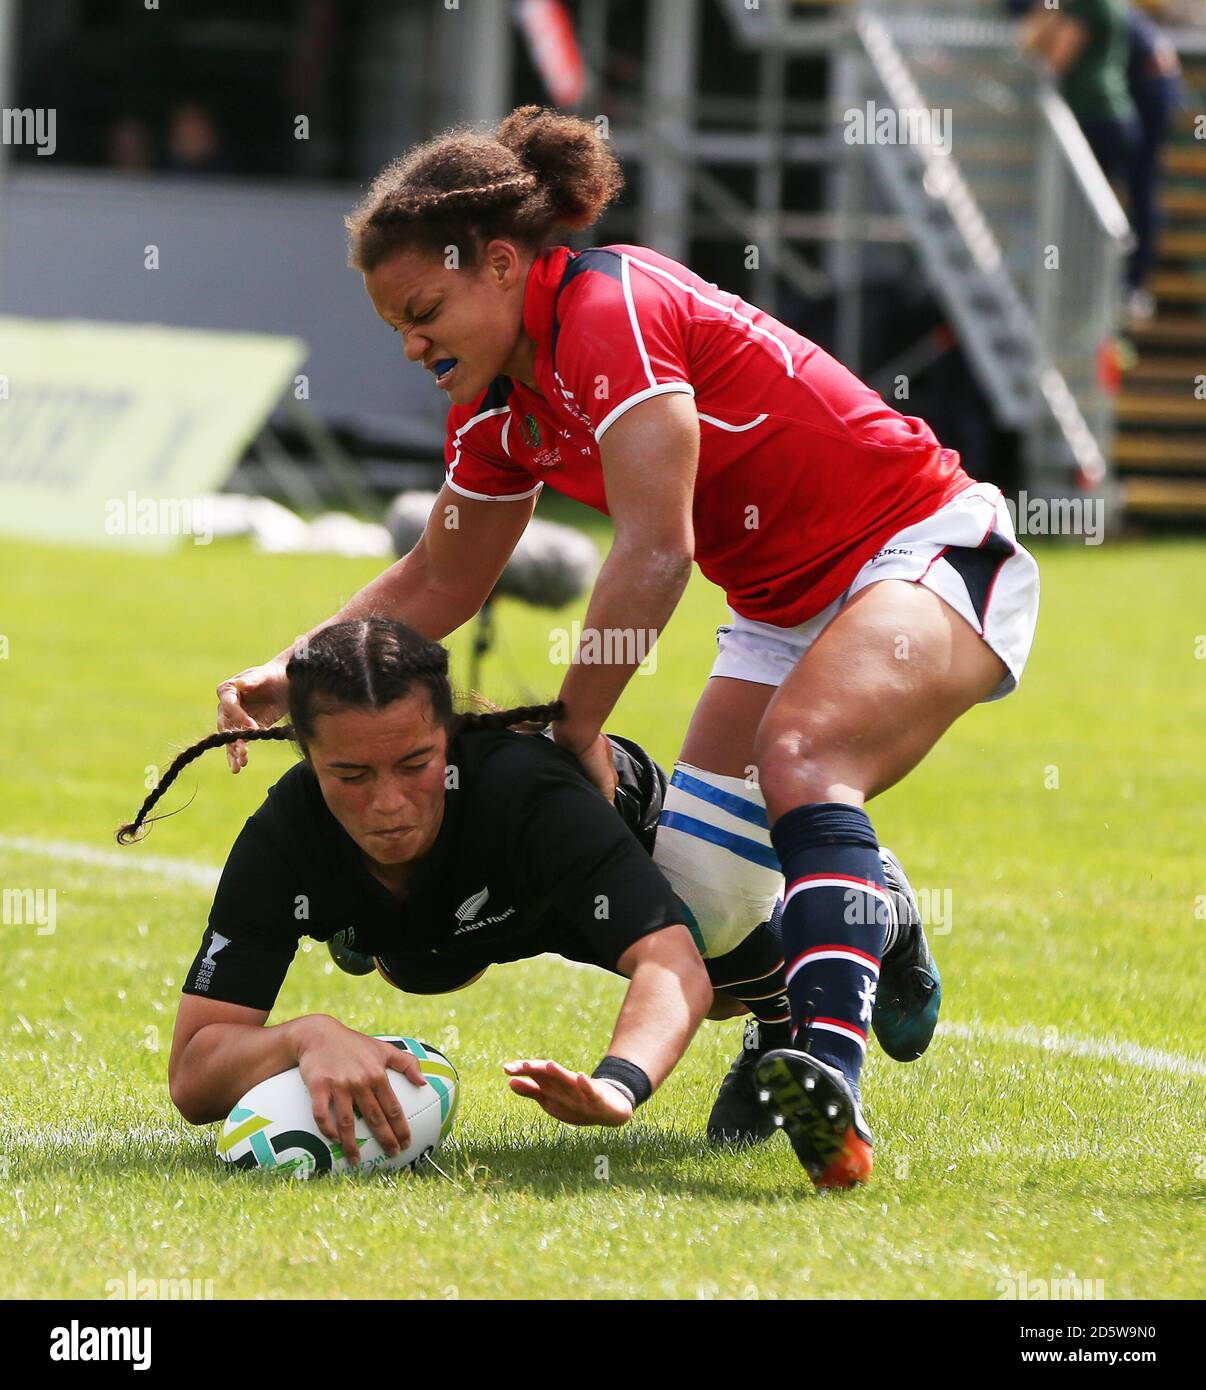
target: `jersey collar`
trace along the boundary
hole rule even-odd
[[[537,378],[548,357],[551,343],[557,293],[563,278],[567,262],[574,254],[567,246],[556,246],[540,252],[529,269],[525,290],[523,316],[524,329],[536,345]]]

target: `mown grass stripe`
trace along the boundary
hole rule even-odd
[[[140,854],[135,846],[122,851],[102,849],[85,843],[40,839],[29,837],[0,835],[0,849],[20,853],[91,865],[104,868],[165,877],[211,891],[216,888],[221,874],[220,868],[186,860]]]

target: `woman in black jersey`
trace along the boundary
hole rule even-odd
[[[353,1105],[390,1153],[409,1142],[406,1122],[385,1074],[392,1066],[421,1084],[412,1058],[323,1014],[264,1027],[302,935],[340,943],[375,961],[388,981],[411,993],[459,990],[493,964],[554,952],[631,978],[607,1054],[591,1077],[543,1059],[507,1062],[511,1088],[568,1124],[624,1124],[677,1063],[705,1015],[727,1017],[748,1007],[737,997],[716,994],[675,894],[650,857],[666,776],[636,743],[612,738],[618,786],[612,807],[571,755],[548,739],[508,727],[546,724],[558,711],[548,704],[492,714],[453,714],[447,650],[402,624],[375,618],[331,625],[311,637],[289,662],[290,728],[211,735],[179,756],[119,840],[132,841],[181,767],[204,751],[238,738],[295,738],[305,758],[276,783],[230,849],[203,938],[184,985],[169,1066],[171,1097],[184,1118],[198,1124],[219,1120],[252,1084],[298,1064],[321,1132],[355,1155]],[[774,932],[764,923],[743,946],[742,970],[724,966],[762,996],[782,989],[782,958]]]

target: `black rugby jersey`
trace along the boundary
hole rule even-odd
[[[600,795],[573,756],[544,736],[468,728],[450,743],[447,758],[458,774],[446,792],[443,822],[430,852],[418,863],[401,900],[370,873],[362,852],[327,808],[316,775],[300,762],[273,785],[263,805],[247,820],[226,861],[200,947],[186,977],[182,992],[271,1011],[302,935],[326,942],[340,932],[349,948],[378,957],[399,987],[419,994],[455,989],[489,965],[550,953],[614,970],[616,961],[635,940],[684,919],[677,897],[650,857],[666,784],[665,773],[637,743],[611,735],[619,784],[614,808]]]

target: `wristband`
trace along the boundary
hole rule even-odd
[[[612,1085],[626,1097],[635,1110],[651,1096],[653,1088],[646,1073],[637,1065],[621,1057],[608,1055],[601,1061],[592,1074],[593,1079],[603,1080]]]

